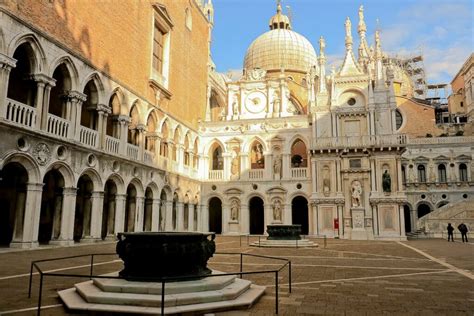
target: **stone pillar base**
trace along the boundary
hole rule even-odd
[[[102,240],[101,239],[101,238],[92,237],[90,236],[85,236],[87,237],[83,237],[80,241],[80,243],[95,243]]]
[[[51,240],[49,243],[49,245],[62,246],[71,246],[75,244],[74,240]]]
[[[10,248],[25,249],[35,248],[39,247],[39,243],[37,242],[26,242],[12,241],[9,246]]]

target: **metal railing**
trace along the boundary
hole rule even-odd
[[[69,278],[123,279],[125,278],[118,276],[114,276],[94,275],[94,258],[97,256],[107,256],[116,255],[116,253],[97,253],[93,254],[87,254],[39,260],[32,261],[30,269],[28,298],[31,298],[33,274],[34,267],[39,272],[40,280],[38,294],[37,316],[41,314],[41,310],[43,286],[46,276],[62,277]],[[221,253],[217,252],[213,255],[240,255],[240,268],[238,272],[222,273],[202,276],[202,278],[239,275],[241,279],[244,275],[271,274],[275,274],[275,313],[278,314],[279,288],[279,274],[284,268],[288,266],[288,285],[289,293],[292,293],[292,281],[291,260],[284,258],[244,253],[223,252]],[[46,262],[88,257],[90,256],[89,274],[80,274],[64,273],[46,272],[42,270],[38,264]],[[275,260],[286,262],[274,270],[251,271],[245,272],[243,268],[244,266],[244,257],[251,257]],[[161,282],[161,315],[165,315],[165,297],[166,283],[180,281],[195,280],[197,276],[187,276],[183,277],[169,277],[152,279],[147,278],[142,281],[155,282]]]

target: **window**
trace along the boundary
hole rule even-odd
[[[426,181],[426,169],[424,165],[418,165],[417,170],[418,168],[418,182],[425,183]]]
[[[463,102],[460,102],[460,107],[463,107],[464,106]]]
[[[462,162],[459,166],[459,180],[462,182],[467,182],[468,180],[467,165],[463,163]]]
[[[438,167],[438,182],[445,183],[447,182],[446,171],[446,166],[443,164],[439,164]]]
[[[396,129],[399,130],[403,123],[403,117],[399,110],[398,109],[395,111],[396,125]]]
[[[163,46],[165,33],[161,30],[159,26],[155,24],[154,36],[153,47],[153,68],[161,74],[163,70]]]
[[[405,183],[406,183],[406,170],[404,165],[403,164],[401,168],[402,176],[402,182]]]

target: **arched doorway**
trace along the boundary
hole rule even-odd
[[[136,213],[136,208],[137,192],[135,187],[133,184],[129,184],[127,188],[126,202],[125,215],[125,224],[124,231],[127,232],[133,232],[134,230],[135,219]]]
[[[144,207],[144,214],[143,231],[151,231],[152,229],[152,215],[153,197],[153,193],[151,189],[152,188],[147,187],[145,194]]]
[[[308,208],[308,202],[306,198],[302,196],[296,196],[292,201],[292,224],[297,224],[301,225],[301,233],[304,235],[308,235],[309,231]]]
[[[75,242],[79,242],[83,238],[91,235],[90,226],[91,228],[92,201],[93,184],[89,176],[84,175],[79,178],[77,188],[78,188],[77,192],[74,222],[74,233],[73,237]]]
[[[47,172],[44,178],[43,183],[44,183],[42,195],[38,241],[40,243],[48,243],[52,240],[58,239],[60,235],[63,200],[64,179],[60,172],[56,170],[52,170]]]
[[[426,215],[431,212],[431,209],[429,205],[424,203],[422,203],[418,205],[417,212],[418,218],[420,218]]]
[[[220,199],[216,197],[214,197],[209,200],[209,230],[210,232],[214,232],[217,234],[221,234],[222,232],[222,203]]]
[[[6,165],[0,172],[0,246],[9,246],[14,239],[21,239],[23,231],[24,217],[28,176],[26,169],[21,164],[13,162]]]
[[[404,208],[405,232],[410,232],[412,231],[411,224],[411,211],[409,206],[408,205],[404,205],[403,208]]]
[[[113,180],[109,179],[106,183],[104,189],[104,197],[102,223],[101,238],[104,239],[108,237],[114,237],[115,228],[114,230],[115,221],[116,203],[117,187]]]
[[[249,224],[250,234],[260,235],[264,234],[264,204],[263,200],[259,197],[252,197],[249,202]]]

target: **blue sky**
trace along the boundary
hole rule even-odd
[[[285,14],[288,14],[287,5],[291,8],[293,30],[305,36],[313,44],[319,56],[318,40],[321,35],[326,38],[326,53],[329,65],[339,65],[344,53],[344,22],[347,15],[351,18],[355,52],[358,46],[357,24],[359,6],[363,4],[369,44],[373,43],[373,35],[377,27],[381,30],[381,40],[383,50],[393,55],[406,56],[423,52],[428,82],[434,83],[449,82],[459,70],[463,63],[473,51],[473,2],[461,0],[400,0],[396,1],[372,0],[358,2],[346,0],[281,0]],[[276,0],[213,0],[215,11],[215,24],[213,32],[212,56],[218,70],[225,73],[230,70],[236,72],[241,71],[246,49],[255,38],[268,30],[268,21],[276,12]]]

